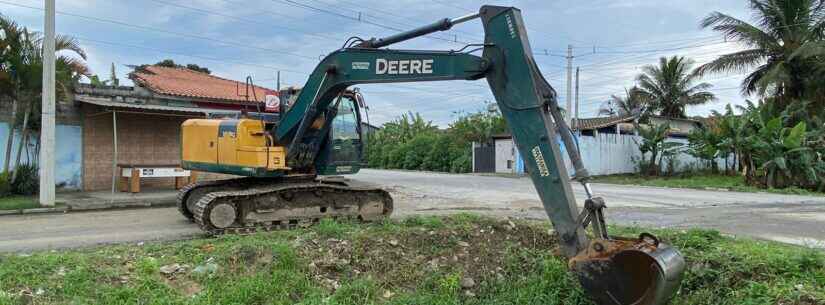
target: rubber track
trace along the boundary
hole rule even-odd
[[[179,213],[189,220],[194,222],[194,215],[187,209],[186,202],[189,193],[194,190],[201,187],[227,185],[232,184],[248,178],[234,178],[236,179],[218,180],[204,181],[200,181],[186,185],[178,191],[176,198],[176,203]]]
[[[387,192],[379,188],[361,189],[354,187],[323,183],[315,181],[307,183],[283,183],[266,185],[240,190],[229,190],[212,192],[203,196],[197,203],[194,209],[193,214],[195,222],[199,225],[202,230],[211,235],[218,235],[230,233],[239,234],[253,233],[259,231],[267,231],[283,229],[291,229],[297,227],[306,227],[314,223],[318,218],[294,219],[287,221],[280,221],[276,223],[268,222],[260,223],[244,224],[244,226],[221,229],[213,227],[207,217],[216,200],[221,198],[234,197],[236,199],[245,197],[250,198],[254,196],[263,196],[281,191],[304,189],[319,189],[336,190],[342,192],[368,192],[381,193],[384,198],[385,212],[382,216],[387,217],[392,213],[393,208],[392,199]],[[352,215],[348,217],[344,216],[339,216],[339,218],[357,218],[358,215]]]

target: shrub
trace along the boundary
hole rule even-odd
[[[7,172],[2,172],[4,173],[0,173],[0,197],[4,197],[10,195],[11,193],[11,184],[9,180],[9,176]]]
[[[39,189],[39,178],[38,167],[35,165],[24,164],[16,167],[16,175],[13,181],[11,181],[11,191],[16,194],[29,196],[37,193]]]

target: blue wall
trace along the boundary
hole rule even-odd
[[[81,175],[82,169],[82,131],[80,126],[62,125],[56,125],[56,157],[55,161],[56,169],[56,183],[58,187],[69,189],[81,189],[82,183]],[[0,171],[2,171],[3,162],[5,159],[5,151],[9,129],[9,125],[5,122],[0,122]],[[11,165],[14,165],[20,135],[16,133],[13,144]],[[26,160],[25,153],[25,149],[21,155],[24,163]],[[32,138],[29,143],[40,139]]]

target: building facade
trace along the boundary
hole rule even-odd
[[[277,95],[277,91],[258,86],[248,86],[244,83],[182,68],[149,66],[129,74],[135,86],[96,86],[82,84],[75,88],[74,96],[70,100],[58,102],[56,141],[56,181],[59,188],[91,191],[111,189],[116,180],[118,166],[180,166],[180,124],[188,118],[204,118],[216,115],[236,114],[242,111],[265,111],[264,102],[267,96]],[[142,179],[144,187],[174,187],[174,179]],[[1,117],[5,122],[0,123],[0,143],[6,143],[10,117]],[[5,147],[0,152],[0,157],[5,156]]]

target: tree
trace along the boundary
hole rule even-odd
[[[157,66],[173,68],[178,68],[187,69],[198,72],[209,74],[211,74],[211,72],[208,68],[199,66],[200,65],[190,63],[190,64],[183,65],[175,63],[173,59],[165,59],[155,64]],[[145,67],[144,65],[140,67]]]
[[[750,23],[720,12],[711,13],[701,23],[702,27],[712,29],[725,35],[727,39],[739,42],[749,47],[745,50],[724,55],[698,68],[698,74],[729,72],[743,72],[753,70],[742,82],[742,92],[746,94],[759,93],[763,95],[769,94],[777,97],[776,101],[783,107],[798,99],[811,99],[819,102],[811,110],[819,114],[825,103],[823,87],[825,80],[822,62],[825,58],[825,44],[822,39],[825,35],[825,0],[748,0],[748,4],[755,17],[754,23]]]
[[[661,171],[661,161],[665,156],[674,154],[677,148],[681,147],[681,143],[666,141],[670,128],[669,124],[661,124],[657,126],[646,126],[638,129],[642,141],[636,141],[642,156],[639,162],[640,171],[642,174],[658,176]],[[651,155],[649,159],[644,159],[647,154]]]
[[[505,133],[507,129],[506,123],[499,111],[491,112],[480,111],[475,113],[461,114],[457,120],[450,124],[450,130],[454,133],[467,144],[471,142],[476,142],[485,145],[490,144],[493,135]]]
[[[715,126],[707,126],[707,128],[712,128],[714,132],[718,134],[719,142],[717,145],[721,156],[726,157],[733,155],[733,159],[727,171],[733,171],[738,166],[740,169],[745,167],[740,164],[743,146],[745,145],[746,138],[750,130],[748,129],[742,116],[735,114],[730,104],[727,104],[725,110],[724,114],[717,111],[712,111],[712,117],[715,122]]]
[[[41,33],[31,31],[0,15],[0,29],[3,33],[2,39],[3,53],[0,64],[0,75],[8,76],[3,81],[9,90],[3,93],[13,101],[13,112],[7,149],[9,153],[13,137],[14,129],[21,128],[21,142],[17,153],[19,157],[32,126],[39,127],[37,123],[30,119],[31,115],[39,113],[42,88],[43,56],[43,45],[44,39]],[[72,53],[80,58],[70,57],[66,55],[58,56],[55,63],[55,81],[57,98],[61,99],[70,95],[72,88],[79,80],[81,76],[90,74],[89,69],[84,62],[86,55],[75,39],[67,36],[59,35],[55,38],[55,52],[64,52]],[[4,171],[8,171],[11,154],[7,153],[4,165]],[[22,105],[23,115],[17,113],[19,105]],[[18,165],[21,159],[17,157]]]
[[[640,115],[647,109],[648,102],[640,88],[637,85],[629,89],[625,89],[625,96],[621,97],[616,95],[612,95],[606,105],[602,105],[598,111],[598,115],[616,116],[620,117],[633,115],[635,116]]]
[[[643,73],[637,77],[641,94],[649,101],[651,111],[665,117],[678,118],[686,118],[685,108],[690,105],[700,105],[715,100],[715,96],[707,90],[713,86],[705,82],[694,85],[700,77],[691,71],[692,61],[683,57],[674,56],[670,58],[661,57],[658,65],[648,65],[643,68]]]
[[[693,156],[706,162],[708,167],[714,173],[718,172],[718,167],[716,165],[716,159],[721,153],[720,147],[721,137],[716,131],[709,127],[703,125],[703,127],[692,130],[688,136],[689,143],[687,151]]]

